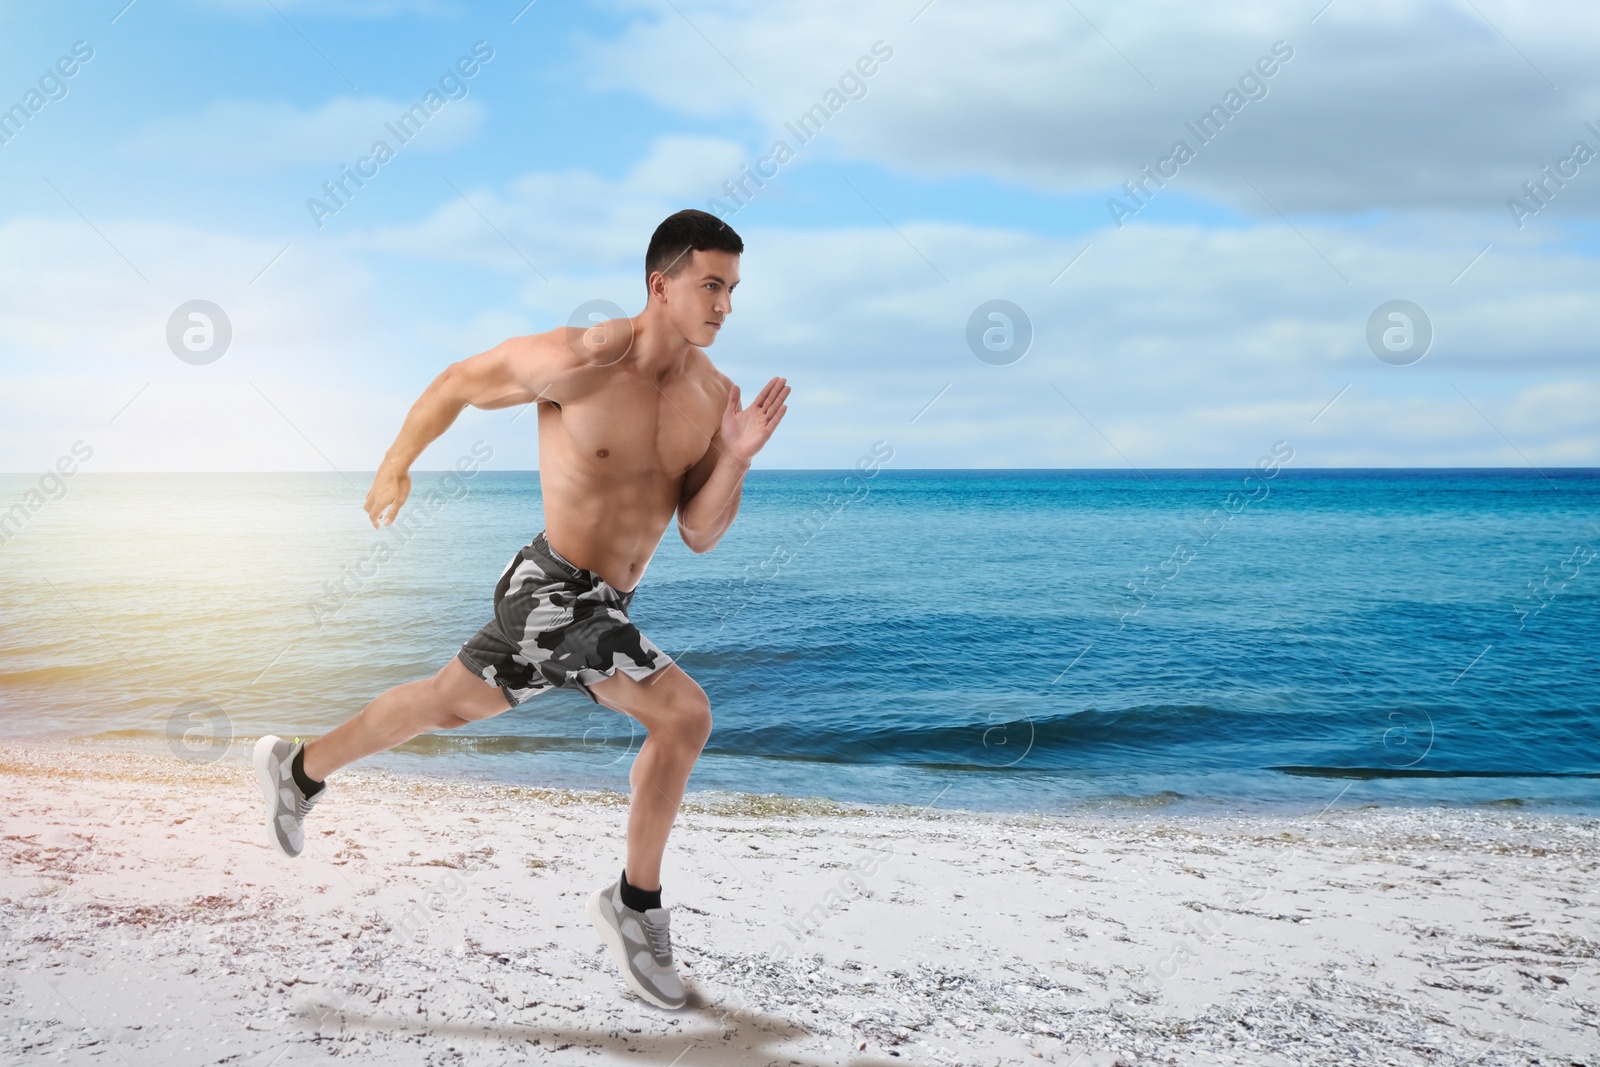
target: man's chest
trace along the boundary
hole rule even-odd
[[[702,387],[694,383],[674,383],[662,388],[642,379],[621,376],[560,404],[559,418],[564,432],[574,448],[587,459],[623,471],[664,473],[674,477],[683,474],[704,455],[720,423],[721,409]]]

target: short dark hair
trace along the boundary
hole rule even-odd
[[[676,275],[687,263],[693,250],[717,250],[742,255],[744,245],[741,238],[727,223],[707,212],[696,209],[685,209],[671,215],[661,222],[652,235],[645,257],[646,278],[658,270],[670,277]]]

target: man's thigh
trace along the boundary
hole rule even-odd
[[[468,669],[457,657],[452,656],[450,660],[434,677],[437,694],[451,712],[463,719],[478,720],[490,718],[512,707],[501,689]]]
[[[619,670],[611,676],[590,684],[588,688],[602,705],[631,716],[641,722],[648,731],[679,724],[686,718],[702,714],[709,710],[709,702],[702,688],[677,664],[673,663],[642,681],[638,681]]]

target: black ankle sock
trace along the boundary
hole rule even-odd
[[[620,885],[621,895],[624,906],[637,911],[644,911],[650,908],[661,908],[661,890],[644,890],[629,884],[626,877],[626,872],[624,867]]]
[[[304,748],[302,744],[296,751],[291,761],[291,771],[297,785],[301,791],[308,799],[321,791],[326,783],[310,779],[303,770],[303,760]]]

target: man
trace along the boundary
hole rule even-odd
[[[337,769],[425,732],[484,720],[552,687],[570,687],[641,722],[648,734],[631,768],[626,861],[619,880],[588,898],[587,913],[636,994],[663,1008],[680,1008],[687,999],[670,951],[669,910],[661,906],[660,868],[665,845],[693,766],[712,728],[704,690],[630,622],[625,612],[673,513],[683,540],[696,554],[712,550],[735,519],[745,474],[787,410],[788,384],[775,376],[749,407],[741,407],[739,390],[705,355],[730,312],[744,243],[730,227],[707,212],[690,209],[669,216],[654,232],[646,252],[647,307],[637,316],[512,339],[444,369],[413,406],[375,476],[364,506],[374,526],[392,523],[410,491],[409,467],[467,405],[488,410],[537,402],[540,479],[547,527],[512,558],[494,590],[494,617],[434,676],[390,688],[337,730],[304,744],[264,736],[253,750],[274,845],[291,857],[303,850],[303,820],[324,792],[324,780]]]

